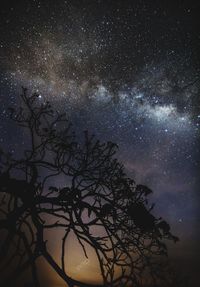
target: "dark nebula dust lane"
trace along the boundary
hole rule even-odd
[[[173,255],[183,261],[189,257],[191,262],[195,262],[199,237],[199,183],[198,173],[199,169],[200,89],[200,37],[199,20],[200,4],[196,1],[125,1],[32,1],[18,1],[14,5],[9,1],[2,1],[0,16],[0,112],[1,117],[0,130],[0,144],[9,148],[12,153],[17,152],[26,140],[7,121],[7,107],[18,103],[18,95],[22,86],[28,87],[29,91],[39,93],[38,101],[48,100],[59,112],[66,112],[78,136],[82,137],[82,131],[87,129],[103,142],[109,140],[117,143],[119,147],[117,155],[124,165],[128,174],[142,184],[146,184],[155,191],[151,201],[156,203],[155,212],[161,214],[170,222],[172,229],[182,240]]]

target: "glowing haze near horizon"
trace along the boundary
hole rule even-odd
[[[13,6],[5,1],[5,7],[2,7],[1,20],[0,60],[1,64],[0,78],[1,122],[0,126],[1,138],[1,145],[9,147],[11,152],[16,152],[27,142],[13,127],[6,122],[7,114],[6,109],[9,104],[17,104],[21,86],[27,87],[30,92],[39,92],[39,101],[48,100],[59,112],[65,112],[71,121],[78,137],[82,137],[82,131],[87,129],[102,141],[110,140],[118,144],[119,148],[117,156],[123,163],[128,174],[142,184],[146,184],[155,191],[151,201],[156,202],[155,212],[165,218],[172,225],[172,231],[181,238],[181,242],[173,251],[177,261],[185,262],[189,258],[192,267],[196,264],[197,242],[199,237],[198,230],[198,219],[199,197],[198,191],[199,181],[197,176],[199,167],[199,133],[200,117],[199,94],[199,62],[200,32],[197,28],[198,22],[197,12],[200,7],[193,1],[175,1],[175,4],[159,4],[159,1],[107,1],[21,1]],[[92,267],[86,264],[84,268]]]

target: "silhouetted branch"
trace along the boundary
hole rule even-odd
[[[61,278],[70,286],[96,286],[98,285],[81,282],[69,276],[65,266],[68,255],[65,246],[71,232],[73,233],[82,249],[85,257],[88,257],[87,246],[94,250],[98,261],[103,283],[100,286],[143,286],[147,277],[156,286],[162,277],[164,282],[168,276],[165,269],[160,268],[160,258],[167,255],[167,249],[162,240],[167,239],[177,242],[178,238],[171,234],[169,224],[160,218],[156,218],[151,212],[153,207],[148,205],[148,196],[153,192],[144,185],[138,185],[125,174],[123,165],[114,158],[118,146],[110,142],[101,143],[86,131],[84,133],[84,139],[82,143],[77,142],[74,134],[71,130],[71,125],[64,115],[59,115],[48,102],[40,103],[37,94],[28,97],[27,90],[23,88],[22,97],[22,106],[18,110],[10,109],[12,120],[27,131],[27,147],[21,158],[14,158],[1,151],[0,194],[0,229],[5,235],[0,246],[0,255],[6,262],[0,269],[5,271],[12,262],[11,257],[19,257],[19,262],[10,276],[3,279],[3,286],[7,286],[16,280],[26,269],[31,268],[33,286],[40,287],[36,260],[40,257],[44,258]],[[61,229],[64,233],[61,243],[61,251],[60,266],[54,259],[47,247],[46,231],[52,231]],[[65,186],[59,186],[59,178],[64,178]],[[93,228],[102,232],[94,233]],[[56,186],[51,186],[53,181]],[[12,256],[8,257],[10,251]]]

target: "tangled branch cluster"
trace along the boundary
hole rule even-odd
[[[83,143],[77,143],[75,136],[71,130],[71,126],[65,115],[61,115],[54,111],[48,102],[41,102],[36,94],[29,96],[25,88],[21,96],[22,105],[18,110],[10,109],[12,119],[20,126],[24,128],[27,136],[28,147],[24,152],[22,158],[17,159],[1,150],[0,155],[1,164],[0,183],[0,230],[3,239],[0,245],[0,258],[4,258],[0,265],[0,273],[3,274],[1,286],[9,286],[30,267],[31,271],[33,286],[40,286],[36,261],[39,257],[43,257],[66,283],[69,286],[96,286],[98,285],[81,282],[69,276],[65,264],[67,257],[66,242],[71,231],[75,235],[87,259],[88,256],[86,245],[91,247],[95,252],[102,278],[101,286],[143,286],[146,277],[154,286],[158,286],[166,271],[162,269],[159,258],[167,254],[167,249],[162,239],[177,241],[176,237],[171,234],[169,225],[163,220],[152,215],[147,198],[152,191],[144,185],[138,185],[124,173],[124,167],[114,158],[117,146],[111,142],[101,143],[85,131]],[[48,240],[45,236],[46,230],[62,230],[64,234],[61,244],[61,253],[60,264],[56,262],[48,248]],[[64,186],[59,186],[59,177],[65,180]],[[10,265],[15,262],[12,273]],[[52,182],[57,183],[53,187]],[[51,218],[50,223],[47,218]],[[9,268],[9,273],[5,271]]]

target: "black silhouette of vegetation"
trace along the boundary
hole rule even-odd
[[[115,159],[117,146],[111,142],[102,143],[85,131],[83,143],[78,143],[72,130],[71,125],[65,116],[54,111],[49,103],[40,101],[37,94],[29,95],[24,87],[21,97],[22,106],[17,109],[10,109],[10,116],[17,125],[25,129],[28,143],[21,158],[0,150],[0,230],[1,234],[0,249],[0,261],[1,286],[16,286],[17,279],[27,270],[31,270],[31,286],[40,287],[39,272],[37,262],[38,258],[43,257],[68,286],[178,286],[170,272],[166,263],[167,248],[164,242],[165,239],[177,242],[178,238],[171,234],[170,227],[167,222],[160,218],[156,218],[152,213],[153,206],[149,206],[148,197],[153,191],[143,185],[138,185],[125,174],[123,165]],[[88,256],[86,245],[91,247],[95,251],[102,277],[102,285],[81,282],[69,276],[66,270],[65,261],[67,257],[66,242],[71,231],[75,235],[86,257]],[[48,248],[48,239],[45,235],[47,230],[57,231],[62,229],[64,233],[61,244],[61,254],[60,263],[56,262]],[[93,233],[94,227],[102,229],[102,235]],[[59,179],[61,175],[65,182],[65,186],[59,186]]]

